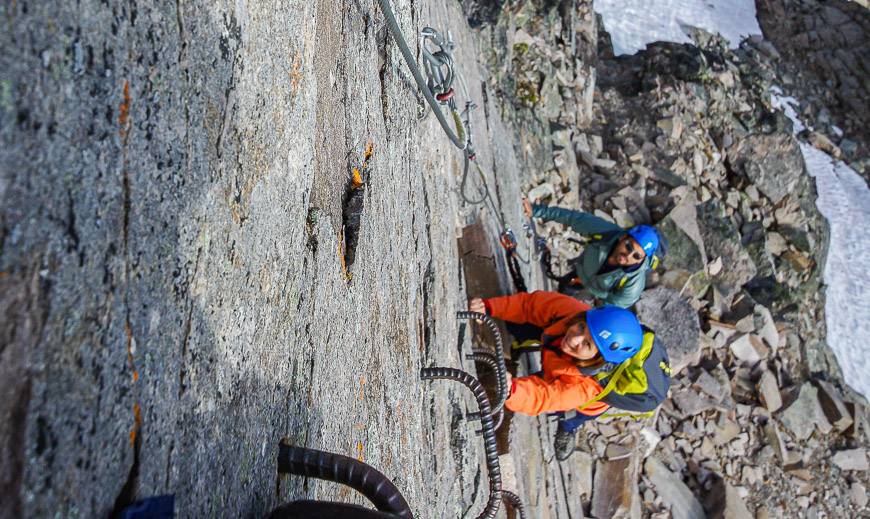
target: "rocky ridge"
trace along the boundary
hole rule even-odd
[[[842,517],[866,511],[867,460],[866,400],[843,385],[835,359],[825,343],[823,288],[820,281],[828,231],[813,202],[816,195],[787,118],[771,107],[769,94],[780,66],[765,41],[750,40],[734,53],[719,38],[697,31],[695,45],[656,43],[634,56],[613,59],[601,28],[602,46],[597,71],[598,80],[591,124],[552,132],[553,141],[567,144],[553,149],[552,166],[536,171],[528,192],[540,202],[583,209],[623,226],[654,222],[669,240],[670,250],[636,308],[641,319],[659,331],[670,347],[675,368],[681,368],[668,399],[652,423],[611,422],[592,424],[570,463],[589,465],[589,454],[594,458],[594,489],[585,497],[586,511],[594,517],[795,517]],[[569,230],[550,222],[541,226],[562,261],[580,252]],[[564,148],[577,161],[579,189],[562,179]],[[546,46],[546,37],[532,37],[533,45]]]

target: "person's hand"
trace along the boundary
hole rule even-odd
[[[482,298],[474,298],[470,300],[468,305],[469,311],[478,313],[482,314],[486,314],[486,308]]]
[[[523,211],[526,216],[530,218],[532,217],[533,211],[532,207],[528,199],[524,196],[523,195],[522,200]]]

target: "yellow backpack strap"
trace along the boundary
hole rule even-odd
[[[600,393],[585,403],[581,406],[577,408],[578,411],[582,411],[594,403],[599,401],[611,392],[613,391],[619,378],[629,364],[630,358],[621,364],[612,375],[608,383],[601,393]]]
[[[617,285],[617,290],[619,290],[623,288],[627,282],[628,280],[628,276],[623,276],[620,280]]]

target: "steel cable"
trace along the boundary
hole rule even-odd
[[[388,0],[378,0],[379,5],[385,17],[389,29],[395,40],[418,87],[437,118],[440,125],[451,141],[459,149],[464,151],[467,145],[465,133],[462,122],[456,110],[451,107],[451,114],[457,129],[456,133],[450,127],[438,103],[421,73],[414,56],[406,42]]]

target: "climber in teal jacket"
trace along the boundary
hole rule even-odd
[[[657,230],[644,224],[625,229],[591,214],[557,207],[550,207],[530,204],[524,197],[523,204],[525,215],[548,221],[554,221],[568,226],[578,233],[590,238],[581,255],[572,261],[575,271],[566,278],[574,278],[572,285],[581,285],[594,297],[605,303],[627,308],[638,300],[645,286],[646,274],[656,264],[655,254],[661,242]]]

